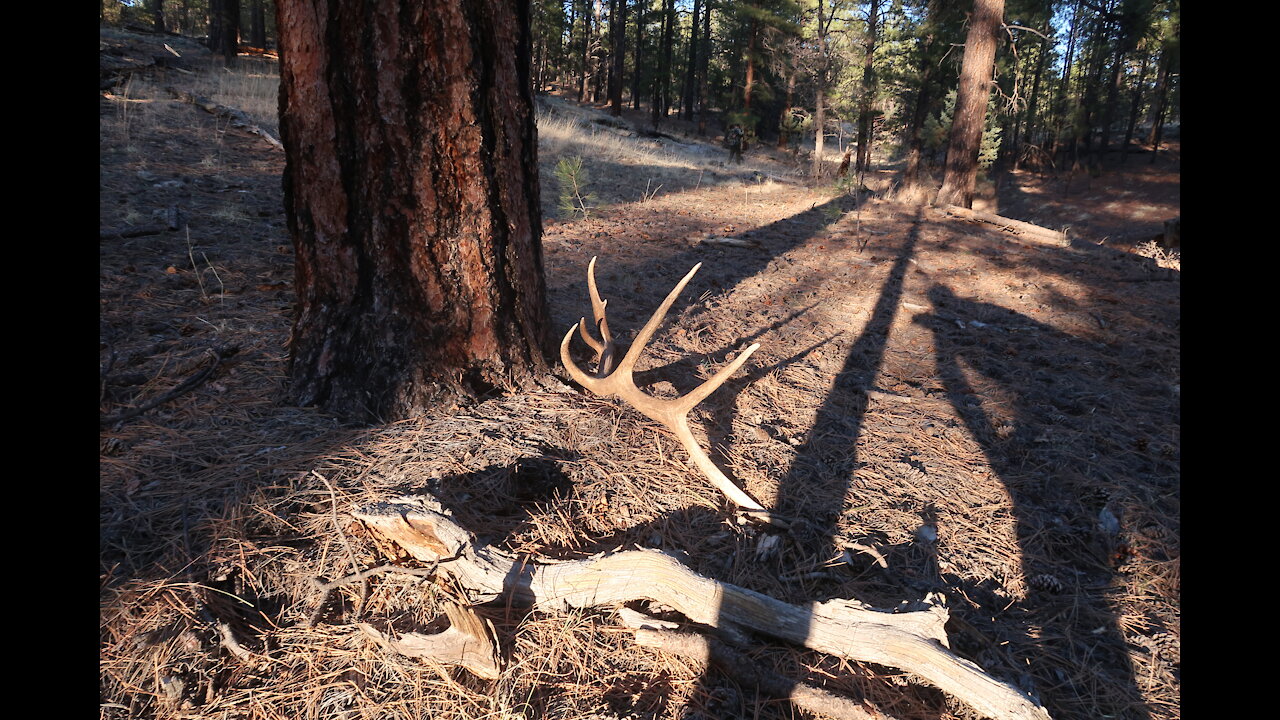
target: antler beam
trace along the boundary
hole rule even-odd
[[[768,511],[727,477],[711,460],[695,439],[688,422],[688,413],[739,369],[760,345],[752,344],[712,377],[684,396],[672,399],[661,399],[643,393],[634,383],[633,375],[635,364],[677,297],[700,267],[700,262],[678,283],[640,331],[626,353],[615,367],[616,350],[605,317],[606,301],[600,299],[594,275],[595,257],[588,266],[588,283],[593,309],[593,316],[601,339],[597,340],[587,330],[584,317],[575,326],[589,346],[596,351],[597,370],[592,376],[577,366],[569,356],[569,347],[575,327],[571,327],[562,340],[560,351],[562,362],[573,379],[597,395],[618,397],[646,416],[672,431],[680,441],[697,467],[717,489],[746,512],[766,520],[770,519]]]

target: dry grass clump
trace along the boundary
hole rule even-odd
[[[1180,249],[1167,249],[1154,240],[1147,240],[1135,246],[1134,251],[1138,255],[1154,259],[1159,267],[1171,269],[1180,272]]]
[[[190,77],[190,82],[183,84],[183,88],[197,95],[209,98],[222,105],[243,111],[259,126],[278,137],[279,66],[277,60],[248,56],[239,56],[234,67],[228,68],[211,58],[207,69]]]

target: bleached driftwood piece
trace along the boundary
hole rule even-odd
[[[765,693],[777,697],[785,697],[798,707],[838,720],[892,720],[876,709],[858,701],[831,693],[818,687],[784,678],[754,664],[749,659],[718,638],[691,631],[681,630],[679,624],[654,618],[626,607],[620,607],[617,614],[623,625],[634,630],[636,643],[641,646],[655,648],[707,664],[714,664],[741,686],[755,686]]]
[[[1019,690],[986,674],[975,664],[949,651],[944,626],[949,616],[945,608],[935,604],[923,610],[897,613],[872,609],[855,600],[838,599],[801,606],[787,604],[766,595],[698,575],[667,554],[652,550],[621,551],[570,562],[533,563],[494,548],[476,544],[474,537],[455,522],[433,497],[415,496],[370,504],[353,513],[368,527],[424,563],[438,562],[440,571],[446,573],[478,603],[498,600],[524,606],[556,609],[616,605],[637,600],[649,600],[673,607],[693,622],[714,626],[734,625],[773,638],[842,657],[901,669],[919,676],[988,717],[1018,720],[1048,720],[1048,712]]]
[[[1015,231],[1030,240],[1044,242],[1060,246],[1068,246],[1069,242],[1065,233],[1022,221],[1016,220],[993,214],[969,209],[952,205],[948,205],[943,208],[948,214],[966,219],[984,222]]]
[[[451,624],[448,628],[437,634],[406,633],[395,639],[366,623],[358,623],[360,628],[380,645],[392,651],[406,656],[427,658],[443,664],[460,665],[481,678],[493,680],[500,677],[500,659],[492,623],[476,614],[474,610],[449,603],[444,608]]]

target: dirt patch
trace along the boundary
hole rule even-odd
[[[637,544],[675,552],[698,572],[798,603],[844,596],[889,608],[936,591],[947,598],[953,649],[1039,698],[1055,718],[1178,718],[1180,697],[1179,274],[1097,240],[1145,234],[1177,201],[1151,199],[1177,175],[1115,170],[1053,202],[1054,218],[1018,214],[1017,200],[1001,202],[1000,213],[1043,224],[1085,215],[1115,224],[1078,230],[1070,247],[1050,247],[920,207],[781,181],[787,157],[762,154],[706,183],[708,168],[664,165],[664,191],[636,200],[654,166],[618,167],[601,190],[617,196],[588,217],[557,217],[544,170],[545,257],[552,317],[565,330],[588,310],[584,271],[593,255],[614,330],[625,343],[684,271],[704,263],[643,359],[641,377],[654,394],[686,392],[751,341],[763,345],[744,370],[694,411],[695,430],[718,464],[763,504],[802,521],[785,536],[734,523],[720,496],[699,477],[670,435],[627,408],[575,391],[495,398],[462,413],[369,429],[345,428],[313,411],[281,405],[292,301],[292,252],[281,209],[280,152],[161,92],[102,98],[102,226],[137,226],[175,205],[189,218],[188,230],[100,242],[102,414],[146,403],[208,366],[211,348],[240,348],[210,379],[159,408],[101,431],[102,717],[327,717],[356,712],[386,717],[794,717],[793,709],[691,662],[635,646],[607,608],[588,613],[528,615],[500,605],[484,607],[509,655],[503,679],[491,682],[385,653],[353,624],[423,631],[456,589],[393,574],[344,587],[320,608],[312,578],[332,579],[387,561],[386,551],[349,518],[354,505],[408,490],[429,488],[482,538],[531,557],[570,558]],[[761,644],[748,650],[760,664],[870,702],[898,718],[968,718],[971,712],[901,673]],[[1128,204],[1108,205],[1102,187],[1129,189]],[[746,248],[707,244],[723,236],[746,240]],[[888,567],[855,548],[875,546]],[[887,191],[890,173],[867,182]]]

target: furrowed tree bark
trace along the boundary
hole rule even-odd
[[[433,405],[464,402],[488,391],[529,389],[546,369],[548,319],[542,265],[536,143],[528,50],[531,40],[527,5],[500,0],[409,2],[279,0],[277,7],[281,64],[281,134],[286,154],[284,185],[287,218],[294,245],[297,300],[290,350],[290,401],[353,419],[387,421],[417,415]]]
[[[974,10],[970,17],[959,86],[950,136],[943,184],[937,202],[971,208],[974,197],[979,155],[993,73],[998,31],[1002,24],[1004,0],[974,0]]]

